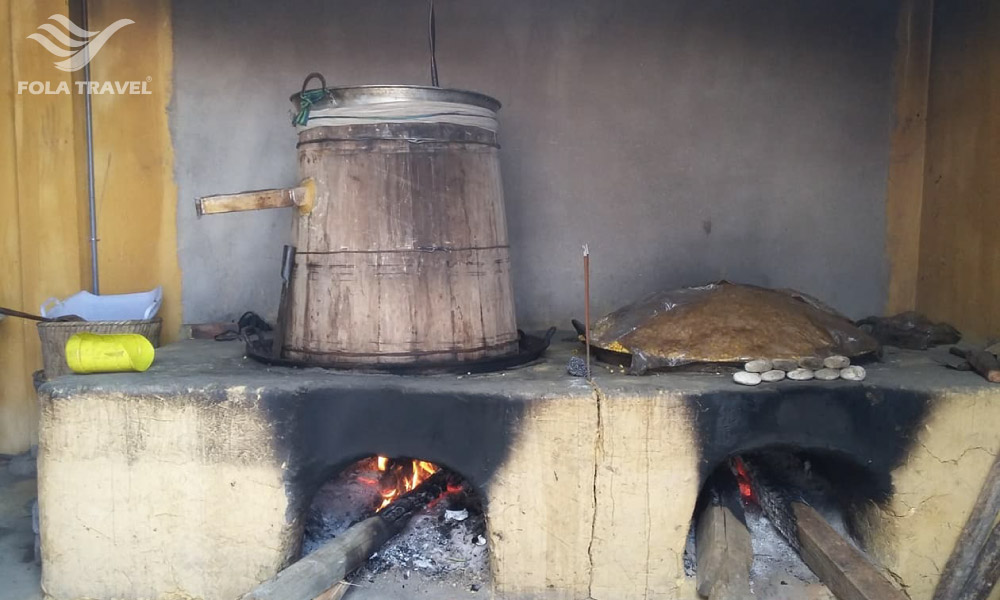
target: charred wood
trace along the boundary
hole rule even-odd
[[[697,569],[697,590],[700,595],[711,600],[742,600],[752,598],[749,581],[749,570],[753,559],[750,536],[745,523],[741,522],[729,507],[711,502],[699,516],[696,535]]]
[[[832,491],[818,479],[809,477],[810,465],[790,455],[772,455],[741,459],[742,467],[750,480],[757,502],[778,531],[800,555],[805,563],[839,600],[907,600],[907,596],[893,586],[865,555],[831,526],[814,507],[805,501],[804,496],[817,497],[829,496]]]
[[[984,350],[965,350],[955,347],[951,347],[950,352],[955,355],[964,358],[969,364],[973,370],[992,383],[1000,383],[1000,362],[994,354]]]
[[[706,482],[705,491],[696,507],[695,542],[697,582],[697,590],[700,595],[711,600],[740,600],[752,597],[749,580],[749,572],[753,557],[750,534],[746,526],[745,515],[739,492],[738,481],[734,474],[721,469]]]
[[[751,460],[745,457],[737,457],[734,461],[734,468],[738,473],[741,469],[752,484],[755,500],[775,528],[795,551],[799,551],[799,542],[796,530],[795,518],[791,506],[791,496],[786,492],[788,484],[777,475],[786,469],[777,469],[762,457]]]

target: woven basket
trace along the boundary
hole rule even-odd
[[[41,343],[45,377],[49,379],[71,373],[65,358],[65,344],[71,336],[78,333],[113,334],[124,334],[137,333],[147,338],[154,347],[159,347],[162,320],[157,318],[152,320],[106,321],[86,321],[38,322],[37,327]]]

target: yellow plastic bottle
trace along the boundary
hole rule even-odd
[[[65,348],[67,365],[76,373],[125,372],[133,371],[142,372],[147,370],[153,363],[155,351],[150,341],[140,334],[108,334],[76,333],[68,339]]]

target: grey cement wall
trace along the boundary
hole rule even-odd
[[[855,317],[881,311],[886,291],[884,220],[895,3],[889,0],[775,0],[771,1],[635,0],[624,2],[593,0],[438,0],[438,56],[442,85],[482,91],[502,100],[502,157],[519,321],[522,327],[568,326],[569,317],[582,314],[581,243],[592,248],[594,311],[604,313],[651,290],[723,279],[805,290]],[[233,318],[248,308],[273,316],[278,298],[280,248],[289,239],[292,214],[286,210],[195,218],[192,201],[198,195],[295,184],[296,180],[295,134],[288,121],[289,97],[309,71],[323,71],[331,84],[427,83],[426,3],[412,0],[300,0],[295,2],[174,0],[175,90],[171,119],[176,154],[184,315],[187,322]]]

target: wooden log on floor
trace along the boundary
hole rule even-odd
[[[839,600],[908,600],[907,596],[891,584],[868,559],[864,554],[845,539],[813,508],[800,502],[791,502],[791,508],[796,520],[796,527],[800,546],[799,553],[806,564]]]
[[[304,557],[279,573],[275,578],[264,583],[244,596],[244,600],[313,600],[360,566],[389,539],[395,534],[388,523],[376,515],[354,525],[342,534],[319,549]]]
[[[749,571],[752,560],[752,552],[750,535],[745,524],[738,519],[728,507],[710,503],[702,512],[697,522],[696,539],[697,590],[702,597],[712,600],[747,600],[752,598],[749,582]]]
[[[965,588],[960,595],[958,600],[987,600],[1000,578],[1000,523],[993,528],[970,572]]]
[[[972,569],[980,553],[1000,510],[1000,455],[994,460],[968,519],[947,562],[933,597],[934,600],[955,600],[967,582]]]
[[[285,569],[244,596],[242,600],[313,600],[330,589],[359,567],[378,549],[401,530],[415,513],[446,492],[449,475],[445,472],[440,471],[427,479],[413,490],[402,496],[377,515],[364,520],[350,527],[343,533]]]

